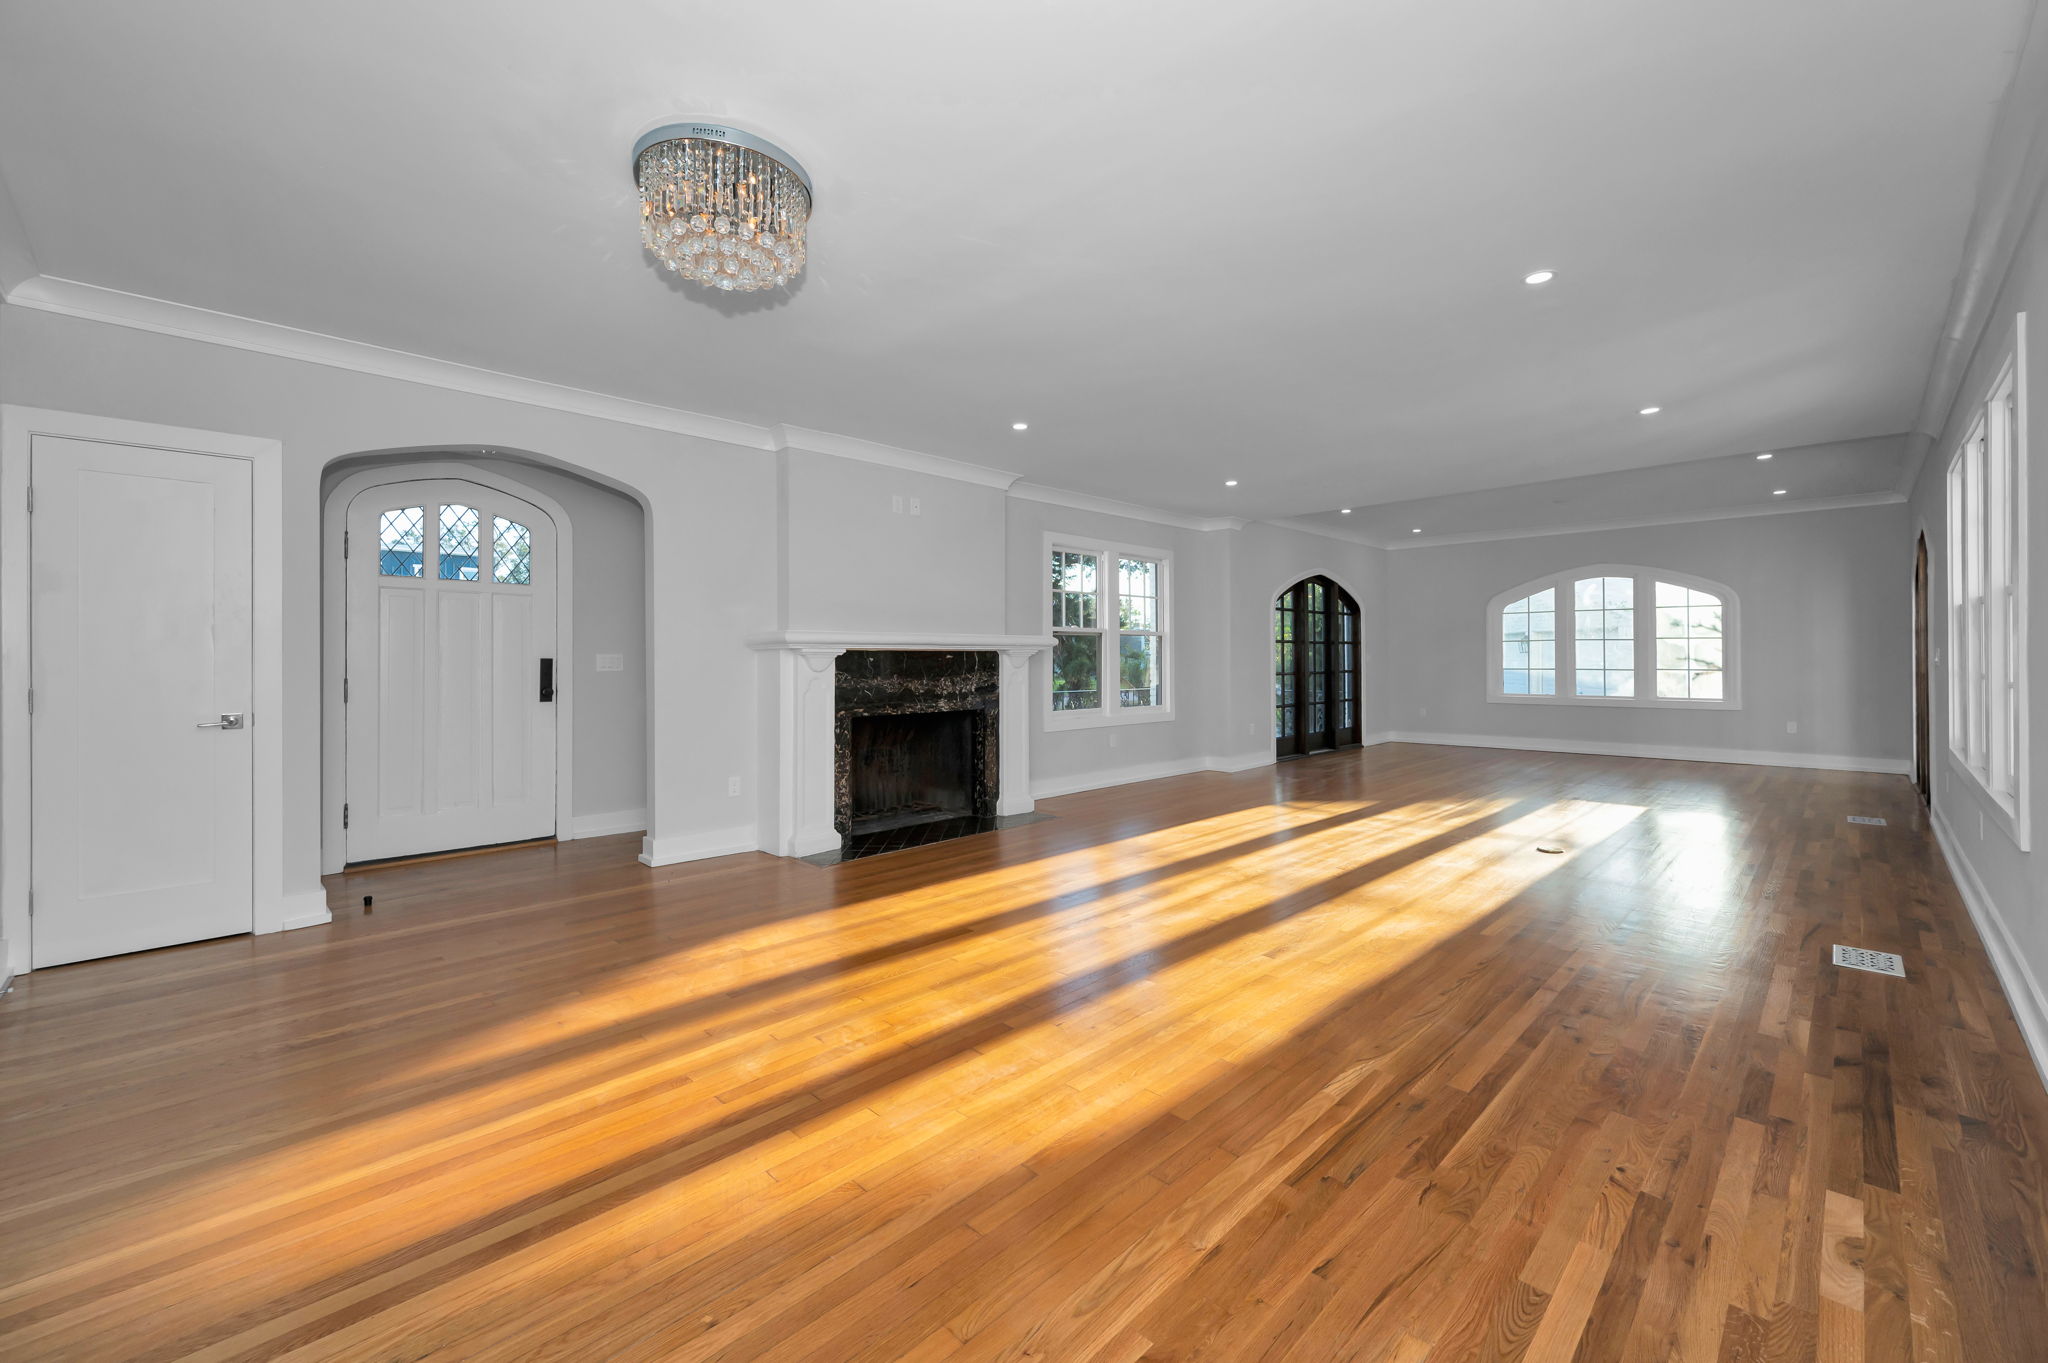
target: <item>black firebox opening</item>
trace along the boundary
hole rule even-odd
[[[860,834],[976,814],[975,713],[967,711],[851,716],[851,833]]]

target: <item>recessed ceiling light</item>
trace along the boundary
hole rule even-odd
[[[1646,417],[1656,415],[1662,411],[1662,407],[1653,405],[1639,409],[1639,415]]]
[[[1777,496],[1787,495],[1787,489],[1777,489],[1773,491],[1772,495]]]
[[[1352,514],[1352,508],[1340,508],[1340,514]]]
[[[1422,533],[1422,529],[1419,527],[1411,529],[1411,533],[1416,534]]]
[[[1527,275],[1524,280],[1525,284],[1532,286],[1546,284],[1556,278],[1556,271],[1548,269],[1541,269]]]
[[[1028,423],[1020,421],[1012,424],[1013,431],[1024,431],[1028,429]]]
[[[1755,456],[1757,460],[1762,461],[1770,460],[1774,457],[1773,452],[1762,452]]]
[[[1225,480],[1224,486],[1229,487],[1234,487],[1238,485],[1238,480],[1234,479]]]

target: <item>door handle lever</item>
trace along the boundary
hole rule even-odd
[[[222,713],[218,720],[199,722],[195,727],[202,728],[217,728],[231,730],[238,730],[244,727],[244,715],[240,713]]]

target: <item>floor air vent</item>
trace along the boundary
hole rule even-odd
[[[1881,817],[1851,815],[1847,817],[1847,821],[1853,824],[1876,826],[1887,826],[1887,820]]]
[[[1832,962],[1837,966],[1905,978],[1902,957],[1897,954],[1835,944],[1833,948]]]

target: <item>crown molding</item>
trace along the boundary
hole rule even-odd
[[[791,425],[777,425],[767,429],[772,449],[779,451],[793,449],[924,473],[1004,490],[1010,489],[1021,476],[1015,473],[848,436]]]
[[[1388,544],[1390,551],[1492,541],[1592,533],[1613,530],[1783,515],[1899,504],[1909,499],[1903,494],[1894,489],[1780,505],[1713,510],[1585,523],[1569,526],[1423,536]]]
[[[2031,16],[1987,144],[1974,208],[1913,433],[1920,438],[1910,443],[1899,490],[1910,494],[1933,443],[1943,437],[1971,362],[1993,320],[1995,306],[2048,183],[2048,49],[2048,11],[2037,7]]]
[[[1321,525],[1298,518],[1275,518],[1264,522],[1278,527],[1340,541],[1383,549],[1396,547],[1388,542],[1359,531],[1350,531]]]
[[[1009,486],[1009,495],[1018,499],[1179,528],[1200,531],[1238,530],[1248,523],[1246,519],[1231,517],[1200,517],[1092,495],[1072,492],[1026,481],[1018,481]]]
[[[7,304],[68,316],[436,387],[761,450],[774,449],[768,430],[759,426],[468,365],[241,316],[43,275],[24,282],[6,295]]]

